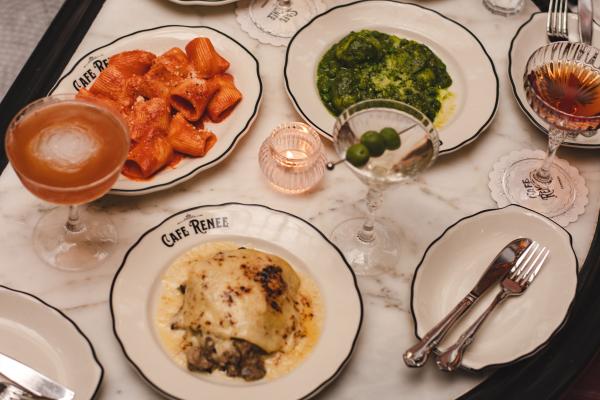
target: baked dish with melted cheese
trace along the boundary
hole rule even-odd
[[[319,292],[314,282],[308,277],[298,272],[285,260],[278,256],[228,242],[213,242],[198,246],[177,259],[167,270],[163,278],[156,319],[159,336],[166,350],[177,363],[191,371],[210,373],[217,371],[231,377],[238,377],[248,381],[277,377],[291,370],[308,355],[318,339],[323,313]]]

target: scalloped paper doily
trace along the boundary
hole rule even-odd
[[[287,46],[291,38],[280,37],[272,35],[258,28],[253,21],[250,16],[249,10],[250,0],[241,0],[237,2],[235,11],[237,20],[243,30],[251,37],[262,43],[277,46]],[[325,11],[326,7],[321,0],[313,0],[317,9],[315,16]],[[305,1],[303,0],[294,0],[297,1]]]
[[[499,159],[494,165],[489,174],[489,187],[491,191],[491,197],[495,200],[499,207],[503,207],[512,203],[504,191],[503,178],[508,167],[520,160],[527,158],[539,159],[541,163],[545,156],[545,152],[540,150],[529,150],[527,149],[514,151]],[[575,190],[575,200],[569,209],[561,214],[550,218],[562,226],[566,226],[570,223],[576,221],[580,215],[584,213],[585,207],[588,203],[588,190],[584,179],[576,168],[572,166],[566,161],[562,159],[555,158],[554,163],[561,167],[569,176],[572,180]]]

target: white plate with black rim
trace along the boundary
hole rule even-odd
[[[481,327],[474,340],[465,353],[462,363],[462,369],[477,371],[485,368],[502,366],[516,362],[532,355],[545,346],[564,324],[570,312],[577,286],[578,263],[572,245],[572,238],[569,232],[551,220],[531,210],[515,205],[510,205],[504,208],[485,210],[459,220],[444,231],[440,237],[430,244],[416,270],[412,283],[411,304],[416,336],[420,338],[439,321],[469,292],[490,263],[506,244],[519,237],[530,238],[547,247],[551,251],[549,256],[532,285],[519,297],[510,298],[496,308]],[[473,307],[455,326],[435,351],[445,351],[485,309],[500,290],[499,284],[490,288]]]
[[[182,5],[193,5],[214,6],[218,6],[233,3],[238,1],[240,0],[169,0],[170,2]]]
[[[237,86],[244,96],[242,100],[225,120],[217,124],[207,123],[206,127],[217,135],[218,141],[203,158],[184,157],[174,168],[166,167],[147,180],[133,180],[121,175],[111,190],[111,194],[135,196],[167,189],[188,180],[202,171],[214,167],[230,155],[240,140],[249,130],[257,115],[262,97],[262,83],[260,78],[258,61],[249,50],[229,35],[212,28],[204,26],[191,26],[169,25],[138,31],[121,37],[86,54],[59,80],[49,93],[75,93],[80,87],[89,87],[97,77],[111,55],[124,51],[138,49],[149,51],[158,55],[174,47],[184,48],[189,41],[199,36],[208,37],[218,52],[232,64],[227,72],[233,74]]]
[[[143,234],[129,250],[113,281],[110,302],[114,332],[126,357],[145,380],[155,389],[167,397],[178,399],[197,399],[200,393],[206,399],[239,399],[252,400],[277,399],[309,399],[337,377],[349,360],[355,347],[362,321],[362,302],[354,274],[341,253],[326,237],[311,224],[291,214],[259,205],[227,203],[192,208],[176,213]],[[280,377],[249,382],[191,372],[177,364],[167,353],[157,337],[157,329],[154,323],[161,279],[166,268],[179,256],[197,245],[214,241],[230,241],[245,247],[258,249],[280,256],[288,261],[294,269],[308,275],[318,286],[324,309],[324,317],[320,336],[310,354],[290,372]],[[188,236],[182,235],[180,240],[173,241],[171,234],[183,228],[187,226]],[[193,226],[207,227],[197,231]]]
[[[85,400],[92,399],[97,393],[103,377],[103,369],[89,340],[74,322],[59,310],[30,294],[0,285],[0,352],[5,354],[31,367],[75,392],[75,399]]]
[[[478,38],[465,27],[437,12],[421,6],[389,0],[363,1],[336,6],[317,16],[297,32],[288,45],[284,71],[284,75],[287,92],[295,107],[304,120],[326,137],[331,139],[335,118],[327,109],[321,100],[316,84],[318,64],[325,53],[336,43],[352,31],[371,29],[422,43],[428,46],[446,65],[453,82],[449,89],[454,95],[454,110],[439,130],[441,154],[455,151],[473,141],[488,127],[495,115],[498,107],[499,83],[493,62]]]
[[[545,29],[546,29],[547,14],[539,12],[533,14],[517,31],[511,42],[509,53],[509,75],[514,95],[521,109],[534,125],[546,135],[548,130],[548,124],[533,111],[527,100],[523,84],[523,79],[527,62],[534,51],[548,43]],[[600,149],[600,133],[590,137],[579,135],[575,138],[567,138],[562,146],[586,149]],[[568,13],[569,40],[573,42],[579,41],[579,32],[577,14]],[[594,30],[593,43],[596,47],[600,46],[600,26],[594,22]]]

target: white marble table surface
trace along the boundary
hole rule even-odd
[[[0,283],[35,294],[61,309],[75,321],[91,340],[106,371],[99,399],[148,399],[159,398],[130,367],[113,336],[108,301],[111,280],[127,249],[144,231],[176,211],[197,205],[233,201],[263,204],[290,212],[309,220],[327,234],[341,220],[364,213],[365,188],[345,167],[328,174],[318,188],[309,194],[294,196],[283,195],[271,189],[263,178],[257,163],[257,149],[273,127],[284,121],[300,120],[287,97],[282,81],[284,48],[261,45],[241,31],[235,19],[233,5],[214,8],[178,6],[165,0],[108,0],[74,56],[74,61],[90,50],[132,31],[168,24],[209,25],[232,35],[259,58],[265,89],[262,107],[254,126],[229,158],[218,166],[171,190],[140,197],[106,197],[96,203],[116,222],[120,235],[118,251],[100,268],[82,273],[66,273],[53,270],[41,263],[32,252],[31,233],[35,222],[50,206],[32,196],[21,185],[9,166],[0,178]],[[420,2],[462,23],[478,36],[494,60],[501,82],[499,112],[491,126],[479,139],[460,151],[440,158],[434,167],[412,184],[392,188],[386,193],[381,215],[397,224],[402,235],[401,257],[394,273],[359,280],[365,306],[364,326],[354,356],[344,373],[317,398],[338,399],[445,399],[457,397],[482,381],[486,376],[461,373],[449,375],[437,371],[431,364],[420,370],[408,370],[401,361],[401,354],[414,340],[410,308],[410,282],[414,269],[428,244],[457,219],[484,209],[495,207],[488,190],[488,171],[499,157],[517,148],[545,148],[545,139],[522,114],[513,98],[507,75],[507,54],[511,37],[536,7],[528,1],[524,12],[508,19],[491,15],[478,0],[429,0]],[[563,149],[558,153],[582,171],[590,190],[590,202],[584,215],[568,227],[574,238],[574,246],[580,262],[585,259],[594,231],[600,205],[600,166],[597,152]],[[327,145],[328,156],[333,157],[332,147]],[[342,2],[329,0],[329,6]]]

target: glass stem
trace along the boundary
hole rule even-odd
[[[565,139],[565,131],[562,130],[555,127],[550,127],[548,134],[549,139],[548,143],[547,154],[541,166],[533,172],[531,178],[536,182],[546,185],[552,182],[552,178],[550,170],[555,158],[557,150]]]
[[[376,188],[370,187],[366,198],[367,208],[368,212],[367,217],[361,229],[357,235],[358,239],[366,243],[374,242],[375,238],[374,226],[375,224],[375,213],[382,203],[382,191]]]
[[[69,205],[69,214],[68,219],[65,225],[65,229],[66,229],[68,233],[75,234],[79,233],[84,230],[84,226],[80,218],[79,211],[79,207],[76,205]]]

